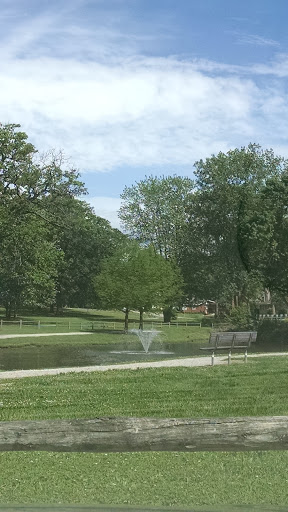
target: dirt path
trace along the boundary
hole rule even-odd
[[[0,335],[0,339],[20,338],[33,337],[43,337],[54,336],[81,335],[85,335],[92,334],[89,332],[66,332],[61,333],[46,333],[26,334],[8,334]]]
[[[112,365],[105,365],[63,368],[47,369],[25,370],[20,370],[0,372],[0,379],[11,379],[31,377],[51,375],[57,375],[69,373],[76,373],[101,371],[129,369],[133,370],[145,368],[180,367],[198,367],[211,366],[211,356],[205,356],[203,357],[184,358],[169,360],[165,360],[154,362],[148,362],[132,363]],[[283,353],[270,353],[252,354],[248,355],[248,359],[257,357],[288,356],[287,352]],[[214,360],[214,365],[227,365],[227,356],[216,356]],[[233,359],[237,359],[239,362],[243,361],[243,355],[233,356]]]

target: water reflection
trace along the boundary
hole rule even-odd
[[[32,346],[18,347],[0,348],[0,370],[4,371],[22,369],[35,369],[65,367],[113,364],[140,361],[148,361],[198,355],[200,352],[199,348],[201,344],[188,342],[184,343],[159,343],[153,342],[153,348],[147,353],[139,348],[139,344],[127,343],[110,345],[52,346]]]
[[[78,366],[99,365],[147,361],[154,361],[166,359],[171,359],[179,357],[188,357],[208,355],[199,349],[204,346],[203,342],[189,342],[167,343],[154,341],[152,346],[148,353],[141,349],[138,343],[129,342],[106,345],[97,345],[35,346],[0,348],[0,371],[5,371],[23,369],[57,368]],[[262,352],[282,352],[287,350],[287,346],[271,344],[254,345],[249,349],[249,353]],[[222,353],[227,354],[227,350]]]

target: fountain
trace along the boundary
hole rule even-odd
[[[152,330],[144,330],[146,331],[139,329],[130,329],[129,332],[137,335],[139,339],[140,340],[146,354],[147,354],[150,346],[154,338],[158,335],[160,331]]]

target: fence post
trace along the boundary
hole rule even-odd
[[[70,330],[70,320],[68,323],[68,330]]]
[[[3,327],[3,319],[1,319],[1,330]]]
[[[41,325],[40,320],[38,322],[38,329],[40,329]]]
[[[21,330],[22,326],[22,319],[20,319],[19,322],[19,327]]]

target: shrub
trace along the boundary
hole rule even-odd
[[[225,321],[231,325],[234,329],[244,330],[248,330],[252,328],[253,328],[253,320],[251,314],[249,305],[245,304],[242,305],[231,309],[230,314],[225,316]]]
[[[280,321],[264,319],[258,326],[257,343],[271,343],[284,344],[288,345],[288,322],[284,321]]]

